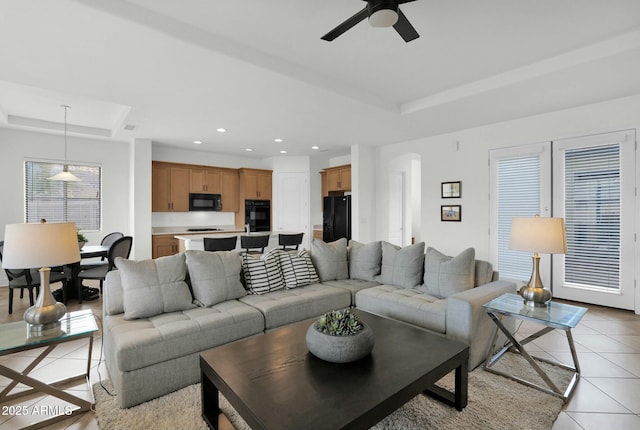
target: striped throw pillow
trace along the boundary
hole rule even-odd
[[[313,264],[309,253],[305,249],[298,251],[288,251],[279,250],[279,257],[280,265],[284,279],[285,285],[287,289],[304,286],[320,282],[318,275]]]
[[[272,291],[284,289],[285,285],[279,263],[278,250],[274,249],[259,257],[244,252],[241,254],[242,258],[242,266],[247,290],[252,294],[263,294]]]

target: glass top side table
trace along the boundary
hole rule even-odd
[[[42,419],[42,415],[46,415],[51,417],[26,426],[31,429],[46,427],[54,423],[90,410],[95,400],[88,401],[62,390],[57,387],[79,380],[86,380],[91,394],[90,373],[91,359],[93,343],[93,334],[99,330],[96,321],[91,309],[66,313],[60,320],[62,324],[61,332],[55,335],[30,337],[26,322],[22,321],[0,324],[0,356],[44,347],[43,351],[22,371],[17,371],[0,362],[0,375],[11,379],[9,385],[0,391],[0,404],[7,405],[7,411],[11,412],[12,400],[36,393],[42,393],[56,397],[74,406],[54,408],[57,415],[44,414],[29,407],[17,406],[13,408],[15,415],[32,415],[38,419]],[[83,373],[51,382],[41,382],[28,374],[60,344],[84,338],[88,339],[89,344],[86,368]],[[11,393],[20,382],[32,388],[19,392]]]
[[[523,384],[562,398],[566,402],[570,397],[580,376],[580,367],[572,335],[570,329],[575,328],[587,311],[587,308],[553,302],[549,302],[548,307],[538,308],[530,308],[525,305],[522,297],[516,294],[505,294],[483,305],[487,313],[496,325],[493,338],[484,365],[485,370],[507,377]],[[552,361],[537,357],[535,359],[573,372],[572,378],[565,391],[560,390],[523,346],[528,343],[556,329],[561,330],[565,332],[573,360],[574,368]],[[534,383],[505,373],[491,367],[508,351],[514,348],[525,358],[547,385],[546,387]],[[544,326],[542,329],[520,341],[516,340],[507,328],[501,323],[504,316],[533,322]],[[506,345],[496,352],[496,344],[498,336],[498,328],[507,337],[508,341]]]

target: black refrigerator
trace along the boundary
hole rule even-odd
[[[323,241],[330,242],[337,240],[344,237],[351,241],[351,196],[334,196],[324,197],[323,212]]]

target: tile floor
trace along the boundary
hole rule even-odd
[[[589,310],[573,333],[582,371],[582,376],[571,399],[565,406],[552,430],[599,430],[605,428],[640,429],[640,317],[634,313],[589,305]],[[80,372],[86,364],[87,340],[71,342],[56,349],[49,358],[40,363],[35,372],[41,375],[55,375],[57,379],[68,372]],[[565,335],[557,331],[548,334],[529,344],[527,350],[537,355],[571,363],[571,358]],[[11,316],[7,314],[8,289],[0,287],[0,323],[19,321],[28,305],[28,298],[14,298],[14,312]],[[78,417],[74,417],[58,423],[50,428],[55,429],[98,429],[97,423],[93,413],[89,412]],[[0,361],[19,369],[23,362],[25,367],[36,350],[0,357]],[[28,423],[22,417],[12,417],[0,414],[0,430],[14,429]],[[93,382],[98,381],[98,361],[101,344],[101,336],[99,331],[95,336],[91,376]],[[48,397],[26,397],[19,405],[28,405],[28,410],[33,410],[33,405],[55,406],[59,404]],[[92,309],[95,315],[101,316],[101,300],[80,304],[71,301],[68,310]],[[77,383],[66,388],[77,395],[87,397],[89,393],[84,383]],[[519,338],[538,330],[538,325],[526,323],[519,328]],[[0,377],[0,391],[8,384],[8,379]],[[108,378],[103,363],[99,368],[102,378]]]

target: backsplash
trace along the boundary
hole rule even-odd
[[[152,227],[159,227],[186,226],[192,227],[203,226],[215,226],[222,225],[226,226],[235,224],[235,214],[232,212],[152,212]]]

